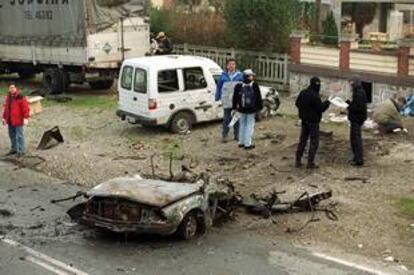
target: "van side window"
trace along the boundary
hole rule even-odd
[[[179,91],[178,77],[177,70],[165,70],[163,71],[159,71],[158,74],[158,90],[160,93],[165,92]]]
[[[125,89],[131,90],[132,86],[133,68],[134,67],[129,66],[125,66],[122,71],[121,83],[121,87]]]
[[[194,67],[196,68],[189,68],[183,69],[184,81],[185,90],[191,90],[202,89],[207,87],[207,83],[205,78],[203,72],[202,68],[198,67]]]
[[[146,71],[141,69],[136,69],[135,72],[134,91],[140,93],[147,93],[147,82]]]

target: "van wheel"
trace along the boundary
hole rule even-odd
[[[178,134],[185,134],[192,128],[193,124],[193,118],[191,114],[186,112],[180,112],[180,113],[175,114],[170,123],[170,127],[169,127],[172,132]]]
[[[191,240],[195,238],[197,236],[198,232],[199,226],[195,212],[189,212],[184,218],[179,226],[177,230],[177,234],[181,239],[186,240]]]

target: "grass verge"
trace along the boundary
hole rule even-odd
[[[414,198],[401,198],[399,201],[399,205],[403,213],[411,218],[414,218]]]

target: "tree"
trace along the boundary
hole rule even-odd
[[[328,15],[323,23],[323,32],[324,36],[323,38],[323,42],[330,45],[337,45],[338,43],[338,31],[333,12],[331,11]]]
[[[289,47],[289,36],[294,27],[296,22],[299,18],[300,4],[298,0],[226,0],[224,8],[224,16],[226,20],[228,34],[227,35],[230,42],[231,41],[234,47],[248,49],[252,49],[269,51],[274,50],[278,52],[286,52]]]
[[[375,17],[378,5],[376,4],[378,3],[344,3],[343,6],[343,15],[350,16],[352,21],[355,22],[356,28],[356,32],[362,39],[363,35],[363,31],[364,27],[372,22]]]
[[[320,34],[320,29],[321,13],[321,0],[315,0],[315,8],[316,6],[315,15],[315,30],[317,34]]]

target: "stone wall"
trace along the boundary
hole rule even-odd
[[[373,105],[377,105],[389,98],[401,96],[406,96],[414,94],[414,87],[403,87],[381,83],[373,83],[372,90],[372,101]],[[347,99],[351,97],[350,86],[346,79],[336,78],[332,78],[320,77],[321,81],[321,96],[327,97],[331,95],[337,95],[343,98],[343,99]],[[291,94],[295,96],[302,90],[306,88],[309,85],[310,79],[314,76],[306,74],[293,72],[290,72],[290,90]]]

